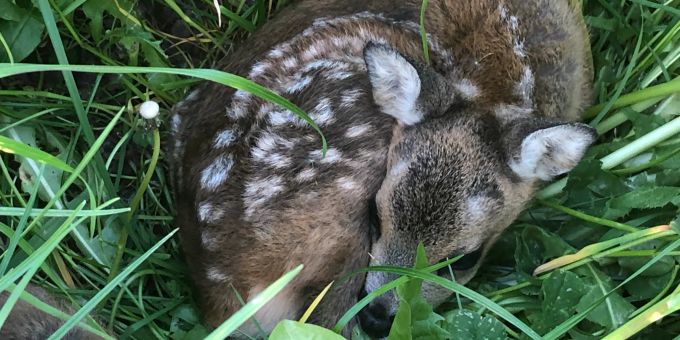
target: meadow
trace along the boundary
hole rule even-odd
[[[0,265],[0,291],[12,291],[8,303],[0,307],[1,326],[19,298],[48,313],[69,320],[52,338],[61,338],[71,327],[83,327],[104,338],[157,339],[223,339],[296,275],[300,267],[273,284],[256,304],[249,304],[215,331],[201,325],[173,221],[174,203],[162,146],[168,139],[168,110],[200,81],[208,80],[244,89],[295,110],[289,102],[252,83],[218,71],[218,61],[289,2],[285,0],[110,0],[0,0]],[[421,258],[413,269],[387,267],[370,269],[395,272],[403,276],[383,289],[396,288],[402,301],[390,338],[541,339],[680,339],[680,92],[680,0],[582,0],[584,15],[590,32],[595,71],[593,104],[583,119],[598,130],[599,138],[580,165],[569,175],[545,186],[531,205],[498,241],[476,278],[465,287],[431,273],[448,263],[428,267]],[[294,320],[281,323],[271,339],[297,339],[315,335],[329,339],[376,294],[371,294],[350,310],[332,331]],[[455,293],[450,301],[434,310],[418,295],[422,279],[444,285]],[[56,309],[23,291],[29,281],[79,307],[73,316]],[[161,107],[160,117],[146,121],[138,113],[141,102],[155,100]],[[357,328],[351,338],[368,339]]]

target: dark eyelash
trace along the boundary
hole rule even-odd
[[[375,199],[370,199],[368,209],[369,216],[370,230],[373,243],[380,238],[381,234],[380,228],[381,224],[380,218],[378,214],[377,205]]]
[[[458,260],[450,265],[451,269],[461,271],[468,270],[474,267],[478,263],[481,258],[483,251],[483,247],[479,247],[479,248],[472,252],[466,254]],[[445,267],[438,270],[438,275],[449,274],[449,267]],[[458,255],[453,255],[448,258],[453,258]]]

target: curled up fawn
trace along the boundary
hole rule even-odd
[[[591,60],[587,34],[577,2],[565,0],[458,1],[446,0],[430,1],[425,20],[430,64],[424,60],[418,21],[421,1],[304,0],[294,3],[257,32],[224,61],[223,69],[246,77],[278,93],[305,110],[324,132],[330,148],[323,157],[320,138],[308,124],[291,112],[246,93],[211,83],[201,85],[175,107],[172,119],[174,142],[172,152],[178,208],[177,221],[205,320],[216,326],[241,307],[237,294],[249,301],[281,275],[302,263],[306,267],[296,279],[254,316],[266,332],[282,319],[296,319],[323,287],[355,270],[370,265],[412,266],[417,244],[423,241],[431,264],[451,256],[466,255],[453,265],[458,282],[468,282],[495,240],[531,199],[539,184],[574,168],[596,136],[588,125],[573,122],[590,102]],[[312,315],[313,322],[330,327],[358,298],[395,278],[390,275],[373,271],[365,277],[358,275],[332,289]],[[386,336],[398,303],[393,292],[375,300],[359,314],[360,325],[372,336]],[[424,283],[423,296],[436,306],[450,295],[440,287]],[[240,329],[247,334],[258,334],[252,321]]]
[[[417,244],[423,242],[431,264],[464,254],[453,266],[457,282],[469,282],[500,233],[516,218],[541,184],[573,169],[597,135],[589,126],[575,122],[590,101],[592,71],[589,42],[577,0],[431,0],[424,19],[429,60],[425,59],[419,28],[420,0],[300,0],[290,5],[251,36],[222,62],[222,70],[249,78],[286,98],[307,112],[320,127],[328,141],[328,152],[323,156],[320,137],[311,126],[291,112],[247,93],[213,83],[203,83],[174,107],[171,119],[173,140],[169,149],[178,211],[176,221],[205,322],[215,327],[242,307],[239,296],[248,301],[286,272],[303,263],[303,271],[253,317],[267,333],[282,319],[297,319],[326,285],[368,265],[413,266]],[[361,296],[396,278],[388,273],[372,272],[342,281],[331,289],[311,316],[310,322],[330,327]],[[358,322],[373,337],[386,337],[399,301],[391,291],[379,297],[359,313]],[[422,295],[435,306],[447,299],[449,291],[425,282]],[[251,320],[241,327],[240,332],[258,337],[257,327]],[[448,270],[439,274],[450,279]]]

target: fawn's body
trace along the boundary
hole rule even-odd
[[[266,332],[282,319],[296,319],[325,285],[369,264],[412,266],[418,241],[425,244],[430,262],[465,254],[453,267],[459,282],[469,281],[489,247],[529,201],[538,184],[573,168],[595,136],[589,127],[574,122],[590,100],[591,65],[587,35],[575,0],[431,0],[425,20],[431,65],[424,64],[418,22],[421,1],[301,0],[285,9],[225,60],[224,70],[247,77],[281,94],[310,114],[328,139],[328,153],[322,158],[320,137],[305,123],[290,112],[245,93],[211,83],[203,84],[175,107],[171,123],[175,138],[169,154],[174,172],[178,214],[176,223],[181,229],[182,243],[206,322],[216,326],[241,307],[237,294],[249,301],[281,275],[302,263],[306,266],[299,276],[254,316]],[[393,278],[380,272],[342,282],[330,292],[312,315],[312,321],[330,327],[364,292],[373,290]],[[6,338],[42,337],[58,328],[62,322],[19,302],[0,332]],[[398,302],[390,292],[375,300],[359,314],[362,327],[377,338],[386,335]],[[433,304],[439,304],[449,293],[425,283],[422,294]],[[28,290],[51,302],[43,290],[31,286]],[[92,335],[75,329],[69,337],[88,338]],[[258,334],[250,322],[240,330],[250,334]]]
[[[416,244],[424,241],[431,262],[460,254],[475,253],[474,261],[456,277],[468,281],[488,247],[524,206],[540,181],[571,170],[593,139],[593,134],[585,125],[560,123],[555,120],[574,121],[589,102],[591,71],[588,41],[578,7],[566,0],[459,1],[451,0],[430,1],[425,21],[431,65],[424,64],[418,21],[421,1],[303,0],[290,6],[254,34],[225,61],[223,70],[242,75],[284,96],[310,114],[328,139],[328,153],[322,158],[320,137],[310,126],[290,112],[245,93],[211,83],[203,84],[175,107],[172,122],[174,144],[171,150],[182,242],[206,321],[216,326],[241,307],[237,294],[249,301],[281,275],[302,263],[306,266],[299,276],[254,317],[267,332],[282,318],[296,319],[326,284],[368,264],[412,265]],[[388,275],[370,274],[366,281],[359,275],[333,289],[312,316],[313,321],[329,327],[355,302],[362,289],[370,291],[391,279]],[[367,308],[361,323],[381,337],[397,303],[392,295],[386,295]],[[426,284],[425,296],[436,305],[448,295]],[[369,205],[377,202],[378,231],[372,231]],[[251,323],[241,331],[257,335]]]

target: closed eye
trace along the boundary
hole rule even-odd
[[[458,271],[465,271],[471,269],[478,263],[481,258],[483,251],[483,247],[479,247],[478,249],[472,252],[465,255],[450,265],[451,269]],[[448,266],[438,270],[437,273],[440,275],[444,275],[449,273],[449,268]],[[455,257],[454,255],[449,258]]]
[[[380,238],[381,234],[380,227],[381,229],[381,222],[379,217],[376,203],[375,199],[371,199],[369,202],[368,211],[369,215],[370,231],[372,237],[372,241],[375,242]]]

